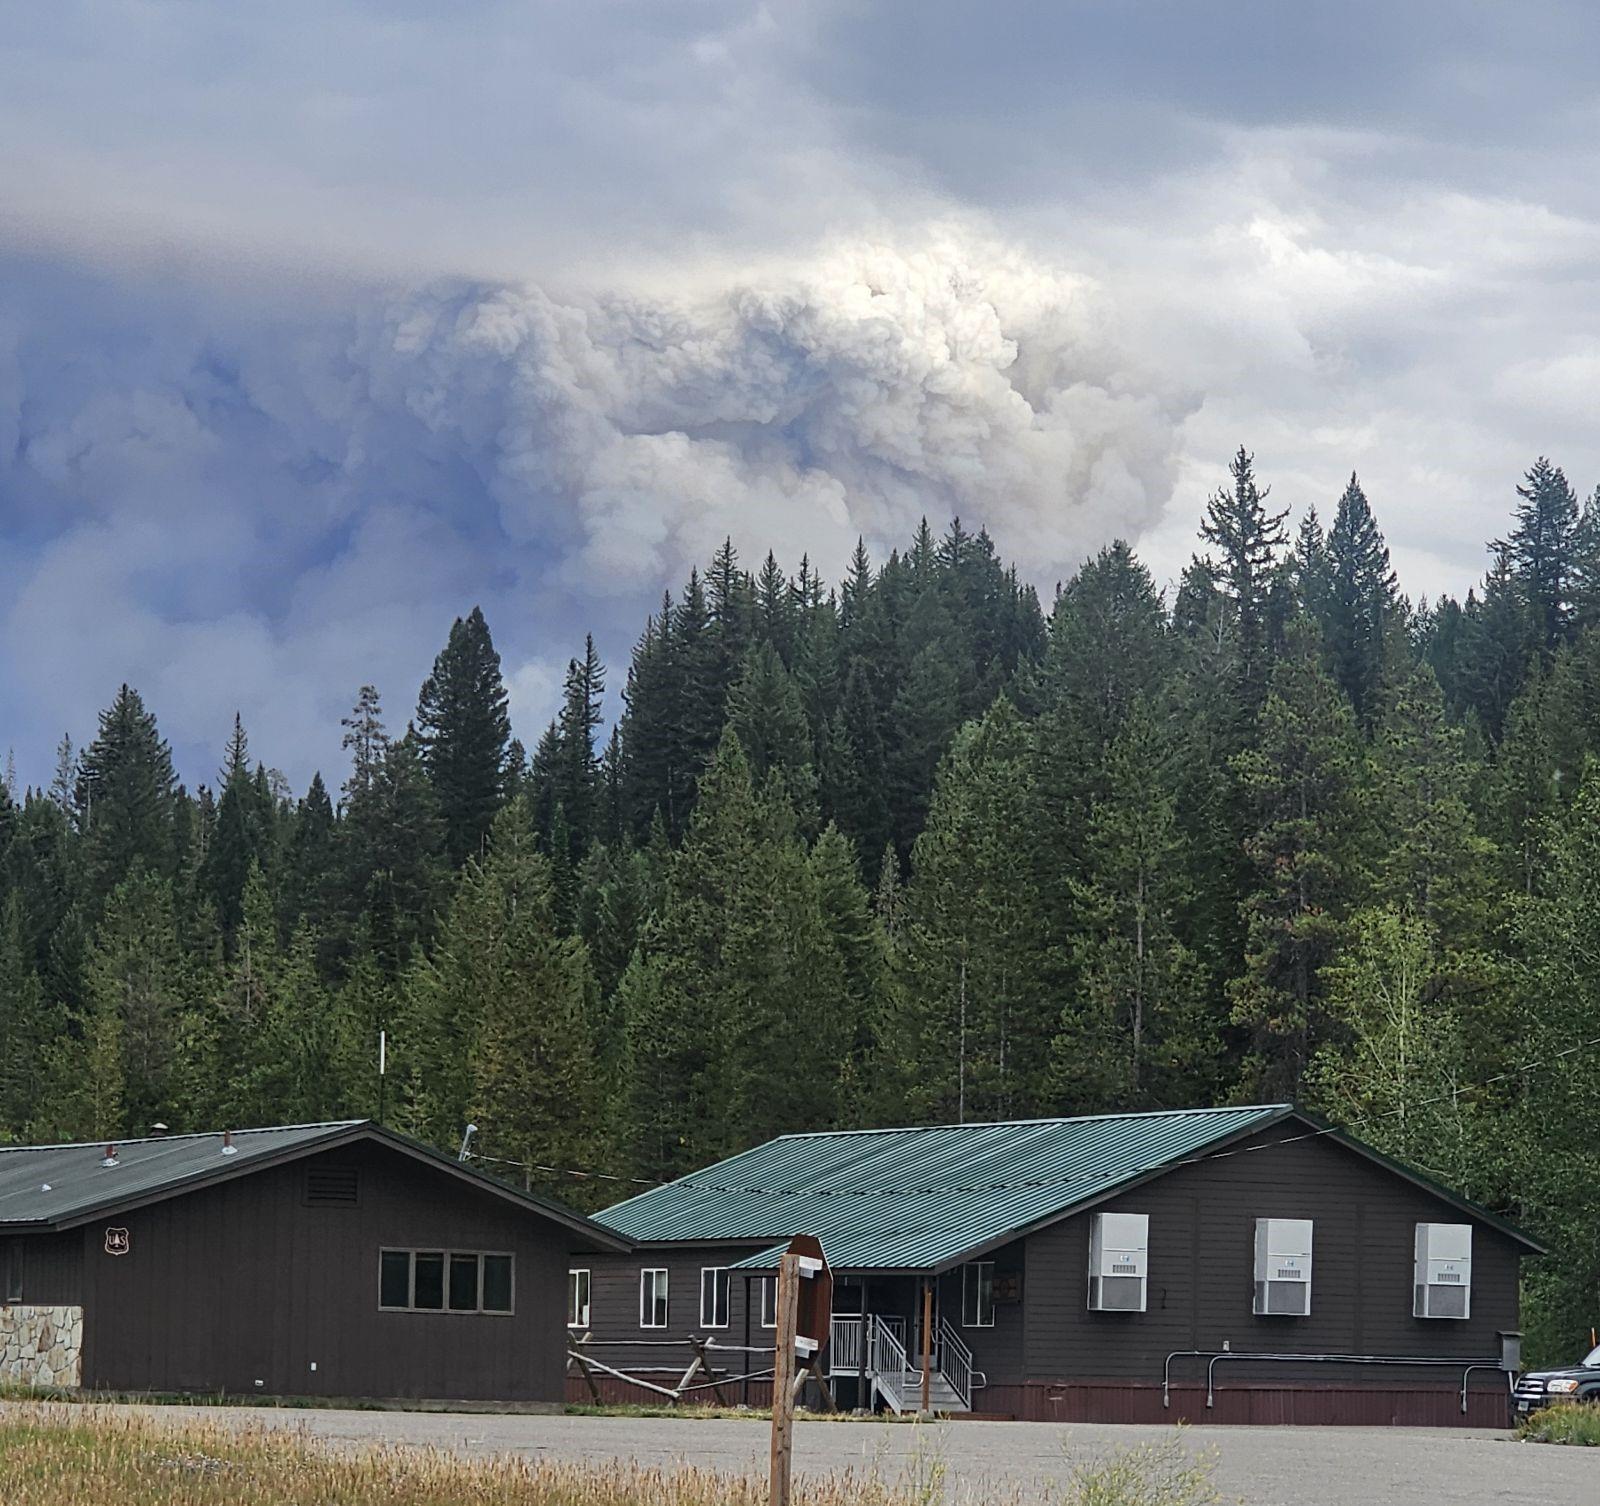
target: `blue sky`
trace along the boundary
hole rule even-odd
[[[481,601],[505,658],[518,732],[531,744],[550,711],[563,664],[593,627],[619,684],[642,614],[721,538],[837,572],[858,532],[879,549],[902,539],[921,511],[984,523],[1046,590],[1100,541],[1129,535],[1166,582],[1188,557],[1200,508],[1242,440],[1286,505],[1327,507],[1358,468],[1413,594],[1467,589],[1528,462],[1547,451],[1585,491],[1600,481],[1594,395],[1600,383],[1599,19],[1585,6],[1181,4],[738,3],[221,4],[182,0],[8,6],[0,46],[0,422],[0,734],[26,780],[43,780],[62,731],[82,741],[121,679],[141,686],[192,781],[210,777],[237,707],[260,755],[301,786],[317,766],[339,775],[338,716],[368,679],[400,722],[453,616]]]

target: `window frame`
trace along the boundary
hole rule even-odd
[[[991,1260],[964,1262],[962,1269],[962,1297],[961,1326],[965,1328],[991,1328],[995,1325],[994,1275],[995,1262]],[[987,1289],[987,1317],[985,1313],[984,1294]]]
[[[459,1250],[435,1246],[407,1247],[382,1245],[378,1252],[378,1310],[382,1312],[469,1317],[508,1317],[516,1315],[516,1269],[514,1252],[503,1250]],[[418,1255],[439,1256],[442,1261],[442,1298],[440,1306],[420,1307],[416,1305],[416,1276]],[[484,1306],[484,1266],[488,1258],[502,1258],[508,1262],[509,1288],[509,1304],[505,1309]],[[476,1264],[476,1306],[470,1308],[451,1305],[451,1273],[455,1260],[472,1259]],[[406,1283],[407,1299],[404,1305],[386,1304],[383,1299],[383,1269],[386,1256],[403,1255],[407,1261]]]
[[[592,1268],[568,1268],[568,1291],[567,1328],[586,1330],[591,1327],[592,1296]],[[576,1300],[579,1286],[578,1277],[583,1278],[581,1284],[583,1296],[581,1307]]]
[[[665,1267],[641,1267],[640,1272],[639,1299],[639,1325],[641,1329],[657,1330],[666,1329],[670,1321],[670,1280],[669,1269]],[[656,1289],[657,1283],[650,1281],[651,1298],[651,1310],[647,1318],[646,1309],[646,1278],[660,1277],[659,1294]],[[655,1307],[658,1299],[660,1304],[662,1319],[658,1322],[654,1320]]]
[[[724,1266],[701,1267],[699,1326],[704,1329],[727,1329],[731,1322],[731,1278],[729,1268]],[[714,1278],[711,1290],[712,1302],[712,1317],[708,1320],[706,1310],[707,1276]],[[719,1285],[715,1280],[720,1275],[720,1292],[722,1311],[722,1322],[715,1321]]]
[[[766,1330],[775,1330],[777,1326],[777,1278],[772,1276],[761,1277],[761,1290],[759,1314],[759,1328]]]

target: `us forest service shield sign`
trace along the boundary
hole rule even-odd
[[[104,1249],[108,1255],[117,1256],[127,1255],[130,1248],[130,1238],[128,1229],[124,1227],[108,1227],[105,1231]]]

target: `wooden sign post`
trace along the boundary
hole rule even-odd
[[[769,1506],[789,1506],[791,1490],[796,1327],[798,1313],[799,1255],[791,1251],[780,1256],[778,1275],[774,1373],[773,1379],[771,1436]]]
[[[832,1277],[819,1241],[807,1236],[796,1236],[779,1259],[772,1406],[769,1506],[790,1506],[792,1470],[792,1437],[796,1396],[798,1391],[797,1356],[803,1348],[811,1372],[821,1383],[820,1352],[828,1341],[831,1328]]]

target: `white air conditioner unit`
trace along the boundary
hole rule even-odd
[[[1415,1235],[1414,1316],[1421,1318],[1465,1320],[1470,1316],[1472,1228],[1470,1224],[1417,1223]]]
[[[1146,1308],[1148,1244],[1148,1214],[1097,1213],[1091,1215],[1088,1284],[1088,1308],[1095,1311],[1144,1312]]]
[[[1286,1316],[1309,1316],[1311,1305],[1312,1251],[1313,1225],[1311,1220],[1271,1218],[1258,1218],[1256,1222],[1254,1314],[1259,1315]]]

